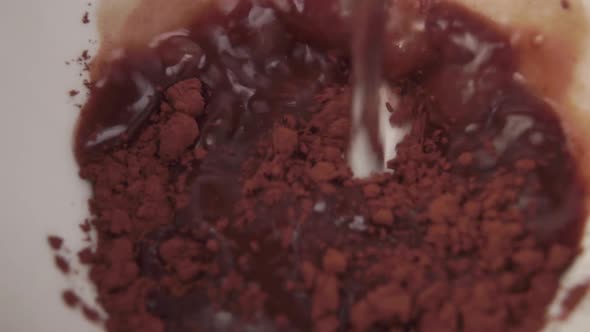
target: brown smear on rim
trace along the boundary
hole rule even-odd
[[[571,85],[576,67],[583,55],[583,42],[588,30],[588,19],[581,1],[572,1],[569,9],[563,9],[558,1],[546,0],[522,0],[517,2],[508,0],[496,0],[492,2],[481,0],[457,0],[462,3],[489,18],[510,32],[515,50],[521,55],[520,71],[528,85],[540,96],[550,99],[558,103],[564,102]]]
[[[93,61],[91,76],[94,82],[101,75],[102,65],[111,58],[112,51],[120,47],[130,47],[144,45],[152,38],[161,33],[171,31],[185,26],[188,22],[193,21],[202,9],[211,4],[211,0],[104,0],[99,3],[97,22],[100,38],[100,49]],[[222,0],[217,3],[232,3],[242,0]]]
[[[579,100],[588,93],[588,87],[583,84],[587,78],[579,74],[587,64],[589,55],[587,50],[589,25],[588,11],[584,2],[579,0],[565,1],[567,6],[563,5],[564,1],[540,0],[524,0],[520,1],[502,0],[489,1],[483,0],[455,0],[462,3],[498,23],[512,33],[515,50],[520,54],[520,71],[528,86],[539,96],[546,99],[560,116],[573,154],[582,165],[590,165],[590,140],[587,134],[590,127],[590,109],[581,109],[582,105],[587,104],[587,100]],[[579,169],[586,180],[590,179],[590,168],[583,167]],[[590,198],[586,198],[586,205],[590,207]]]

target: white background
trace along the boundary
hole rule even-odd
[[[71,137],[78,110],[67,93],[71,88],[81,89],[80,69],[76,65],[66,66],[64,61],[77,57],[89,44],[88,39],[96,36],[92,25],[82,25],[81,19],[84,12],[89,9],[87,0],[1,0],[0,6],[0,224],[0,332],[70,331],[82,332],[99,330],[86,322],[78,313],[65,308],[60,296],[61,289],[79,287],[56,272],[46,239],[49,233],[64,235],[72,247],[77,247],[80,236],[78,225],[86,215],[87,188],[76,176],[77,171],[71,151]]]

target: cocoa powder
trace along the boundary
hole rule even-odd
[[[48,238],[48,242],[50,246],[53,250],[60,250],[63,244],[63,239],[59,237],[55,236],[49,236]]]
[[[110,332],[151,331],[242,331],[250,329],[290,331],[536,331],[543,327],[545,311],[555,295],[561,276],[579,252],[577,235],[584,212],[582,198],[585,191],[558,120],[550,108],[512,80],[515,61],[507,37],[460,8],[423,2],[410,8],[412,14],[425,19],[427,28],[413,42],[419,54],[404,71],[404,78],[392,80],[390,90],[399,97],[399,103],[388,103],[391,124],[408,128],[409,133],[396,148],[397,156],[388,162],[389,171],[360,180],[353,178],[346,159],[349,144],[351,93],[347,61],[335,52],[323,53],[295,39],[279,20],[256,32],[237,18],[259,8],[241,2],[232,14],[237,26],[213,12],[208,19],[218,23],[232,45],[231,51],[211,44],[208,29],[194,28],[190,37],[173,37],[147,55],[141,52],[112,66],[117,78],[94,90],[79,128],[77,150],[81,177],[92,183],[91,224],[97,233],[96,251],[86,247],[78,255],[81,262],[90,266],[90,278],[97,287],[99,303],[108,314],[104,327]],[[468,104],[458,102],[462,97],[447,82],[475,57],[451,43],[452,34],[435,23],[441,20],[455,21],[453,33],[468,33],[500,45],[476,75],[494,89],[478,91]],[[178,76],[151,76],[162,64],[145,69],[156,54],[176,55],[170,45],[196,53],[182,59]],[[154,94],[137,93],[137,72],[148,79]],[[147,95],[149,102],[139,114],[129,110]],[[524,125],[527,129],[514,138],[503,130]],[[122,126],[121,134],[97,143],[101,137]],[[83,303],[82,311],[93,320],[99,316]],[[112,96],[126,92],[124,103]],[[282,37],[285,43],[264,43]],[[68,293],[66,303],[78,304]],[[245,60],[241,52],[247,52],[253,61]],[[455,84],[474,78],[462,76]],[[198,61],[206,52],[203,69]],[[498,73],[491,78],[482,72]]]
[[[522,192],[539,187],[526,175],[545,160],[521,160],[482,177],[463,153],[455,160],[446,159],[443,152],[450,141],[443,132],[435,129],[429,136],[415,130],[398,146],[398,157],[390,163],[395,172],[360,180],[353,179],[344,157],[347,141],[350,90],[344,86],[325,89],[316,97],[317,105],[310,120],[286,116],[258,142],[257,153],[243,164],[256,166],[242,172],[242,196],[231,219],[218,220],[216,230],[223,234],[239,234],[258,227],[275,210],[290,219],[274,231],[288,235],[281,246],[287,261],[297,247],[296,275],[285,279],[283,292],[302,292],[310,305],[309,322],[315,331],[370,330],[382,325],[403,330],[411,327],[421,331],[499,331],[512,330],[533,331],[541,327],[544,310],[553,297],[560,275],[577,252],[576,247],[565,244],[546,244],[527,228],[526,221],[534,213],[516,208]],[[154,275],[142,273],[141,247],[154,241],[149,234],[173,223],[175,214],[188,204],[188,176],[198,162],[197,155],[207,158],[202,149],[191,150],[200,132],[194,119],[186,115],[184,105],[178,111],[163,101],[161,111],[153,115],[137,139],[128,145],[104,154],[99,160],[84,165],[80,174],[93,183],[94,195],[90,205],[96,218],[92,223],[100,235],[96,253],[80,252],[81,261],[91,264],[91,278],[98,287],[100,302],[108,313],[107,330],[112,331],[163,331],[169,320],[150,312],[151,294],[163,291],[181,299],[203,286],[211,303],[226,307],[233,298],[232,311],[248,320],[257,312],[269,310],[266,304],[274,296],[264,285],[252,283],[254,263],[261,249],[256,241],[250,242],[233,271],[224,275],[219,259],[222,246],[214,235],[198,228],[172,228],[156,248],[163,269]],[[351,230],[326,218],[312,216],[331,212],[315,212],[311,202],[320,200],[331,210],[340,199],[347,205],[340,208],[339,215],[361,218],[364,222],[362,231]],[[292,322],[292,317],[277,312],[274,319],[291,328],[308,326],[305,322]],[[177,85],[167,91],[183,91],[183,85],[196,86],[194,79]],[[294,228],[301,228],[299,244],[288,237]],[[170,104],[186,105],[196,97],[187,93],[185,98]],[[309,223],[328,222],[328,233]],[[263,235],[258,241],[269,242]],[[202,108],[190,113],[201,114]],[[75,303],[69,294],[68,303]]]

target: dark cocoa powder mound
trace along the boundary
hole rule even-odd
[[[152,115],[139,137],[127,146],[114,150],[83,166],[81,175],[93,183],[94,195],[91,204],[100,243],[95,253],[82,252],[83,262],[91,262],[91,278],[98,287],[100,304],[109,312],[108,331],[161,331],[175,323],[174,309],[177,301],[194,301],[195,315],[205,307],[224,308],[246,322],[265,312],[271,313],[274,321],[285,327],[319,331],[374,330],[381,326],[400,330],[441,331],[535,331],[543,325],[542,315],[553,297],[560,276],[577,252],[576,246],[543,242],[525,224],[537,211],[517,207],[525,192],[529,198],[542,193],[538,178],[529,174],[548,160],[523,159],[482,176],[466,151],[453,161],[444,156],[450,141],[443,130],[415,130],[399,145],[397,158],[390,163],[395,172],[354,181],[344,158],[348,139],[350,94],[348,87],[332,87],[319,93],[310,120],[285,115],[258,142],[256,153],[244,162],[241,176],[242,196],[228,216],[217,221],[212,231],[196,226],[174,227],[174,216],[188,204],[188,177],[205,150],[192,150],[198,136],[197,122],[164,102],[160,112]],[[170,314],[155,314],[150,306],[161,293],[167,294],[158,306],[171,305]],[[240,247],[235,265],[223,262],[227,245]],[[142,252],[146,248],[159,251],[146,260]],[[180,90],[196,81],[181,82],[170,90]],[[260,264],[276,264],[267,276]],[[298,298],[303,303],[286,306],[285,300]],[[196,318],[195,327],[206,324],[207,318]],[[157,272],[141,272],[151,265],[158,266]],[[424,123],[424,112],[412,121]],[[187,324],[170,330],[189,331]],[[183,105],[196,98],[189,94]],[[168,230],[153,236],[160,229]]]
[[[113,78],[92,92],[78,132],[77,150],[81,177],[92,183],[91,223],[98,236],[96,250],[84,249],[78,254],[80,261],[90,266],[90,278],[97,287],[98,301],[108,315],[104,324],[109,332],[250,331],[537,331],[543,326],[546,308],[555,295],[560,277],[578,253],[578,234],[584,212],[582,202],[584,189],[558,120],[552,110],[512,79],[516,55],[511,51],[507,37],[469,13],[452,6],[412,7],[411,13],[425,20],[425,30],[414,42],[424,62],[421,72],[390,83],[400,102],[389,104],[391,123],[411,130],[397,148],[397,156],[388,163],[389,172],[354,180],[346,159],[350,127],[351,88],[347,61],[335,52],[322,52],[296,39],[278,20],[252,31],[251,20],[269,15],[264,8],[241,2],[229,19],[213,12],[208,19],[220,29],[193,28],[190,36],[174,36],[148,51],[139,51],[112,64]],[[450,41],[467,33],[488,43],[498,44],[479,71],[460,71],[476,57]],[[462,101],[462,84],[476,77],[488,88],[476,92],[467,104]],[[98,314],[82,304],[83,312],[94,321]],[[66,302],[76,306],[75,295],[68,293]]]

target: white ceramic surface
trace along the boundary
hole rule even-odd
[[[95,33],[91,25],[84,26],[81,22],[82,13],[88,8],[87,1],[75,0],[2,0],[0,4],[0,97],[2,104],[0,115],[0,151],[5,151],[0,168],[0,212],[2,227],[0,234],[0,332],[71,331],[100,331],[89,324],[77,313],[63,307],[59,292],[63,289],[71,286],[71,282],[57,273],[46,240],[47,233],[63,234],[74,247],[81,237],[77,226],[86,215],[87,187],[76,178],[76,169],[71,150],[72,131],[78,112],[66,91],[81,87],[80,69],[75,66],[66,66],[64,61],[77,57]]]
[[[0,223],[0,332],[76,331],[81,332],[101,331],[87,322],[79,314],[64,307],[59,295],[61,290],[72,287],[86,292],[88,288],[77,279],[65,279],[55,268],[46,240],[47,234],[60,234],[66,238],[68,246],[75,249],[80,246],[81,236],[77,225],[86,217],[87,186],[76,177],[76,169],[71,150],[71,135],[78,112],[66,91],[81,87],[80,67],[66,66],[64,61],[77,57],[82,49],[91,47],[88,40],[97,37],[93,24],[81,25],[82,14],[87,10],[94,11],[85,0],[2,0],[0,4],[0,152]],[[559,327],[561,331],[587,332],[590,328],[590,299],[567,324]],[[566,278],[572,281],[590,271],[590,255],[586,255]],[[589,88],[578,93],[579,103],[583,105],[588,98]],[[580,77],[590,77],[590,56],[588,65],[580,69]],[[590,247],[590,236],[587,236],[586,246]]]

